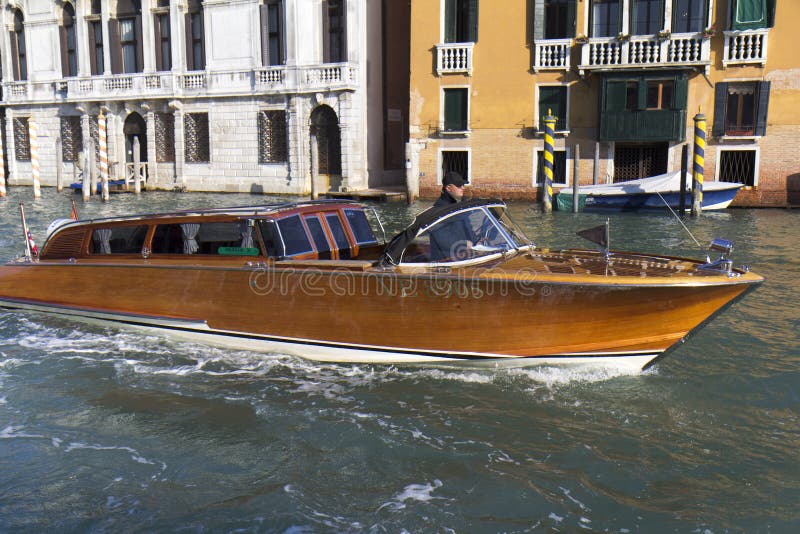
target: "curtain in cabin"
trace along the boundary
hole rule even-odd
[[[93,232],[93,240],[96,245],[95,251],[100,254],[111,254],[110,238],[111,240],[112,230],[109,228],[105,228],[103,229],[98,229]]]
[[[253,227],[248,224],[248,221],[240,221],[240,232],[242,239],[240,247],[245,248],[254,248]]]
[[[194,254],[199,248],[196,238],[200,228],[200,224],[196,223],[185,223],[180,225],[183,238],[183,250],[184,254]]]

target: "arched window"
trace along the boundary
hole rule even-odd
[[[75,12],[72,4],[66,3],[62,10],[62,18],[59,30],[61,45],[62,77],[72,77],[77,76],[78,72],[77,65],[77,52],[75,22]]]
[[[26,46],[24,28],[24,19],[21,11],[17,8],[14,12],[14,24],[11,37],[12,55],[12,67],[14,80],[19,81],[27,80],[27,63]]]

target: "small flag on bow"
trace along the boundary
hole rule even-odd
[[[79,218],[77,207],[74,200],[72,200],[72,208],[70,214],[70,219],[74,220],[78,220]]]
[[[609,223],[607,220],[605,224],[590,228],[578,231],[576,234],[590,241],[599,245],[604,249],[607,250],[609,246]]]
[[[32,256],[37,257],[38,257],[39,253],[38,249],[33,239],[30,231],[28,229],[27,236]]]

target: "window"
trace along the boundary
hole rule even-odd
[[[139,225],[135,226],[118,226],[107,228],[98,228],[93,231],[90,246],[90,252],[94,254],[140,254],[143,247],[148,228],[148,225]]]
[[[355,238],[356,242],[360,245],[377,243],[365,213],[363,211],[347,209],[349,210],[345,210],[345,214]]]
[[[344,0],[328,0],[323,3],[323,61],[326,63],[336,63],[346,61],[346,15],[345,11]]]
[[[262,61],[265,66],[270,65],[280,65],[285,63],[283,36],[283,4],[282,0],[267,0],[261,7],[261,15]]]
[[[162,225],[156,227],[151,244],[152,254],[194,254],[217,255],[259,255],[260,251],[255,244],[253,228],[246,220],[232,222],[189,223]]]
[[[88,23],[91,75],[102,75],[104,72],[104,59],[102,21],[98,20],[90,20]]]
[[[282,163],[287,161],[287,151],[286,112],[283,110],[270,110],[258,112],[259,157],[259,163]]]
[[[766,136],[767,117],[770,88],[770,82],[748,82],[726,83],[716,83],[715,90],[715,101],[713,135],[717,137],[724,136]]]
[[[15,159],[18,161],[31,161],[29,122],[29,118],[25,117],[15,117],[13,120],[14,138],[15,146]]]
[[[667,109],[672,109],[672,103],[674,84],[674,80],[648,80],[646,85],[647,89],[646,98],[646,109],[650,110]]]
[[[59,34],[61,45],[62,77],[73,77],[78,75],[77,66],[76,37],[75,26],[75,14],[72,5],[67,3],[62,10],[62,23],[59,29]]]
[[[631,0],[630,23],[630,33],[636,35],[652,35],[662,30],[664,26],[664,10],[662,4],[662,0]]]
[[[668,143],[640,144],[630,144],[616,143],[614,157],[614,176],[612,180],[616,183],[663,174],[667,172],[668,154]]]
[[[567,152],[563,149],[555,149],[553,154],[554,158],[553,165],[553,177],[552,182],[555,184],[562,184],[566,185],[568,180],[567,171]],[[544,168],[544,151],[541,149],[536,149],[536,160],[537,164],[536,169],[535,184],[543,184],[545,179]]]
[[[120,43],[122,55],[122,72],[127,73],[133,73],[138,72],[137,53],[137,46],[136,33],[137,31],[135,18],[128,18],[119,20],[120,26]]]
[[[81,119],[79,116],[65,116],[60,118],[61,126],[62,162],[75,162],[79,160],[81,153],[83,149]]]
[[[199,0],[190,3],[189,11],[186,15],[187,58],[187,70],[192,71],[201,70],[205,70],[204,28],[203,13],[202,5]]]
[[[469,152],[465,150],[446,150],[441,152],[442,158],[442,162],[441,175],[439,181],[441,184],[441,179],[448,171],[454,171],[460,174],[468,184],[470,181],[469,156]]]
[[[184,115],[185,124],[184,133],[186,149],[185,161],[192,163],[210,162],[209,124],[207,113],[192,113]]]
[[[317,251],[319,259],[331,259],[331,246],[328,240],[322,225],[317,215],[306,215],[304,219],[314,242],[314,245]]]
[[[23,81],[27,80],[27,62],[26,45],[24,27],[24,21],[22,13],[18,8],[14,12],[14,17],[13,28],[11,37],[13,77],[15,81]]]
[[[337,213],[330,213],[325,215],[325,219],[332,234],[338,251],[339,259],[346,259],[350,258],[350,244],[341,221]]]
[[[722,182],[739,183],[752,187],[757,185],[757,179],[756,175],[757,165],[757,150],[721,150],[719,154],[719,161],[718,180]]]
[[[622,2],[619,0],[592,0],[591,21],[591,37],[613,37],[618,35],[621,31],[621,14]]]
[[[568,91],[566,86],[549,86],[541,85],[537,87],[538,91],[539,131],[544,131],[545,127],[544,119],[550,111],[556,119],[555,131],[563,131],[567,130],[567,109]]]
[[[278,220],[278,225],[284,246],[284,255],[289,256],[313,252],[313,250],[305,229],[299,216],[295,215]]]
[[[681,33],[700,32],[706,27],[706,23],[708,12],[707,0],[673,0],[673,33]]]
[[[534,21],[534,34],[536,39],[557,39],[575,37],[576,11],[576,4],[577,0],[535,0],[535,13],[541,14]]]
[[[454,88],[452,89],[443,89],[444,105],[444,119],[443,130],[447,132],[464,132],[468,130],[468,88]]]
[[[478,0],[445,0],[445,16],[444,25],[445,43],[458,43],[477,42],[478,36]]]
[[[774,19],[775,0],[733,0],[731,7],[731,30],[738,30],[758,29],[772,27]]]
[[[166,71],[171,70],[172,66],[171,47],[171,38],[170,17],[168,12],[164,13],[158,13],[154,15],[154,20],[156,44],[155,50],[156,60],[156,67],[158,71]]]
[[[639,109],[639,83],[636,81],[626,81],[625,84],[625,111],[635,111]]]
[[[173,113],[155,113],[155,120],[156,161],[160,163],[165,162],[175,162],[174,118]]]

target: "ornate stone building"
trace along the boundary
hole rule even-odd
[[[29,121],[37,121],[42,185],[55,185],[56,165],[63,165],[67,176],[81,172],[83,148],[97,147],[98,115],[107,116],[110,173],[112,178],[132,173],[134,137],[139,140],[149,188],[301,194],[311,191],[311,154],[317,155],[318,190],[355,190],[403,181],[404,135],[367,136],[367,127],[390,133],[407,123],[407,84],[387,84],[384,62],[393,59],[382,30],[385,17],[393,16],[383,0],[13,0],[2,2],[0,49],[2,68],[2,120],[7,180],[10,185],[31,183]],[[56,143],[62,143],[62,162],[56,161]]]

